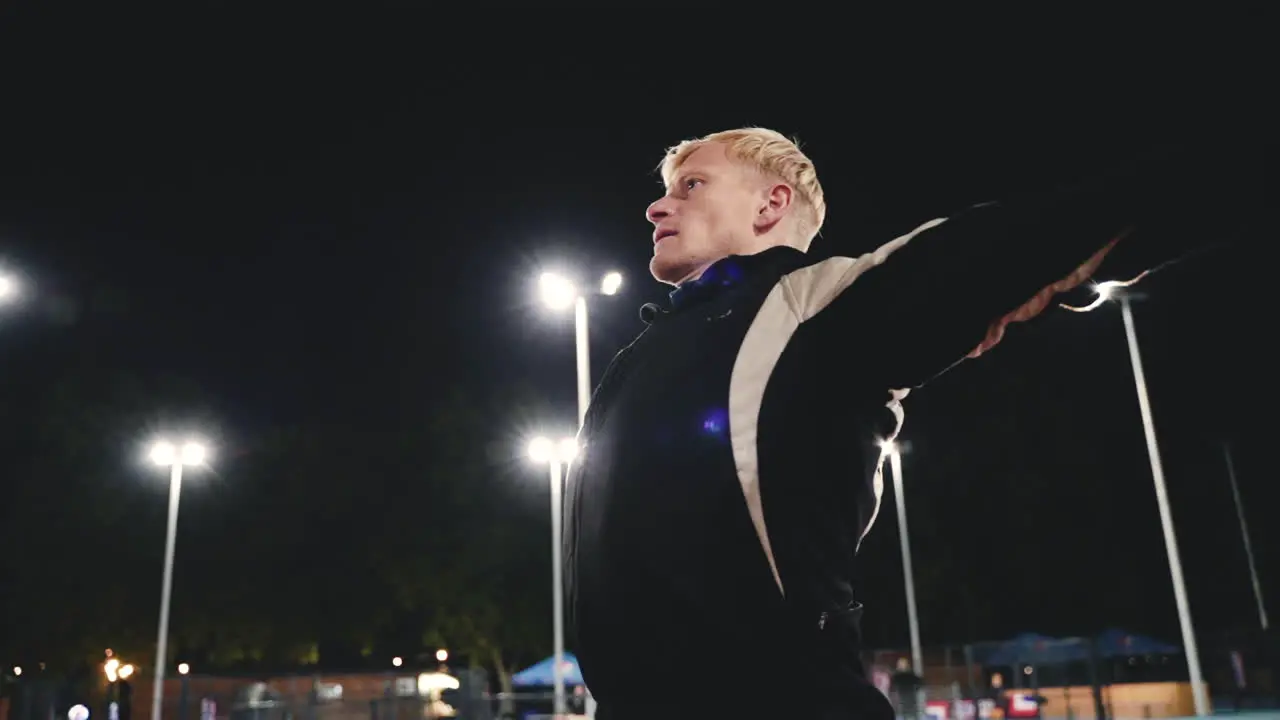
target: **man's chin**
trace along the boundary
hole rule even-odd
[[[679,284],[685,277],[685,273],[681,272],[681,264],[673,263],[665,258],[661,255],[655,255],[649,261],[649,274],[653,274],[653,279],[661,283],[672,284]]]
[[[664,258],[660,255],[656,255],[651,259],[649,268],[652,275],[658,282],[674,286],[678,285],[691,274],[687,263],[674,263]]]

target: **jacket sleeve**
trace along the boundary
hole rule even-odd
[[[1128,173],[1063,192],[975,206],[948,218],[931,221],[859,260],[865,268],[833,302],[834,320],[849,327],[850,315],[875,318],[862,325],[873,337],[874,349],[868,349],[866,369],[880,375],[890,388],[907,389],[922,385],[967,358],[975,358],[999,343],[1010,324],[1029,321],[1055,302],[1055,297],[1095,278],[1125,280],[1186,250],[1176,233],[1143,232],[1144,219],[1165,207],[1158,183],[1149,183],[1150,173]]]

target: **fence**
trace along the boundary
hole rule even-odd
[[[1194,714],[1185,663],[1180,649],[1135,636],[1114,633],[1090,639],[1023,636],[1012,641],[924,648],[921,711],[948,719],[964,717],[962,701],[1021,693],[1043,698],[1031,716],[1072,720],[1178,717]],[[166,680],[162,716],[166,720],[424,720],[440,709],[421,687],[418,672],[395,672],[244,677],[183,676]],[[64,720],[70,707],[80,703],[91,709],[91,720],[150,720],[151,685],[147,678],[134,677],[132,683],[106,687],[100,673],[77,684],[34,672],[24,674],[0,701],[0,720]],[[1215,711],[1280,710],[1276,671],[1280,668],[1280,632],[1213,636],[1200,642],[1201,663]],[[457,710],[459,718],[490,720],[499,707],[483,672],[458,671],[459,689],[445,692],[440,699]],[[898,660],[911,657],[906,649],[888,649],[865,653],[867,669],[886,692]],[[550,705],[546,697],[516,699],[537,706]],[[1014,717],[1029,710],[1014,705],[1006,715]],[[1002,680],[999,692],[992,691],[996,675]]]
[[[1195,715],[1187,668],[1180,648],[1138,636],[1111,631],[1095,638],[1051,638],[1027,635],[1004,642],[988,642],[923,648],[922,701],[931,714],[954,718],[963,716],[960,701],[1001,696],[1005,699],[1032,696],[1039,698],[1038,717],[1078,720],[1097,718],[1157,718]],[[1280,664],[1280,635],[1255,632],[1210,637],[1200,642],[1200,661],[1215,712],[1280,709],[1276,672]],[[868,670],[884,690],[900,659],[910,660],[910,650],[894,648],[867,653]],[[898,703],[898,693],[890,696]]]
[[[457,688],[434,690],[423,686],[423,678],[437,673],[331,673],[263,678],[188,675],[165,680],[161,714],[163,720],[424,720],[455,716],[469,720],[492,720],[493,702],[484,672],[450,671],[457,678]],[[93,720],[151,720],[152,685],[149,678],[137,678],[116,683],[82,686],[49,677],[24,678],[9,699],[8,720],[63,720],[74,705],[86,705]]]

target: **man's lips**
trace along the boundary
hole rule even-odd
[[[653,239],[655,245],[665,238],[671,236],[678,235],[677,231],[670,229],[661,229],[654,232]]]

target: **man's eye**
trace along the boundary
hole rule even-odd
[[[699,184],[703,182],[701,179],[694,178],[690,178],[685,180],[685,186],[687,190],[692,190]]]

